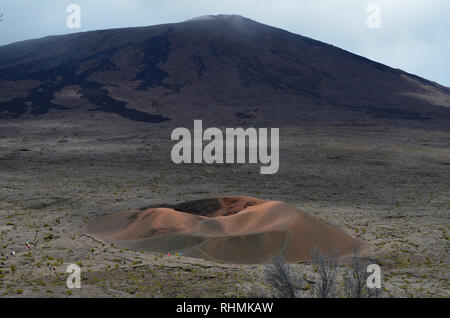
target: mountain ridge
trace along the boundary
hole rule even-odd
[[[203,116],[207,104],[215,110],[219,109],[229,121],[242,113],[248,122],[259,121],[290,122],[292,112],[296,112],[295,120],[311,120],[328,121],[326,114],[345,122],[363,119],[370,122],[375,119],[420,121],[450,119],[450,89],[437,83],[382,64],[325,43],[234,15],[220,15],[181,22],[151,26],[90,31],[18,42],[0,47],[0,87],[4,93],[0,97],[0,118],[18,118],[24,115],[46,115],[50,110],[65,111],[86,108],[90,111],[112,113],[134,121],[157,122],[183,118],[183,108],[194,108],[192,115]],[[275,117],[269,114],[277,103],[283,105]],[[66,95],[71,95],[71,101],[64,100]]]

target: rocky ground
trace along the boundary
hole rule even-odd
[[[202,198],[235,195],[245,195],[285,201],[368,242],[367,256],[382,266],[383,297],[449,297],[449,259],[450,135],[448,131],[353,125],[288,127],[280,129],[280,169],[278,175],[259,175],[259,165],[176,165],[171,162],[170,123],[153,124],[132,122],[112,115],[88,113],[75,120],[56,118],[0,121],[0,296],[9,297],[237,297],[269,295],[263,279],[264,265],[237,265],[211,262],[179,256],[123,250],[85,235],[82,226],[99,215],[164,202],[173,203]],[[66,266],[74,262],[81,266],[82,289],[70,291],[66,286]],[[314,281],[314,270],[308,264],[296,264],[310,280]],[[16,256],[5,258],[11,251],[16,251]],[[37,244],[27,249],[26,241]],[[50,272],[49,265],[55,265],[56,272]]]

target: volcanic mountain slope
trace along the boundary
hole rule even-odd
[[[314,122],[390,122],[448,126],[450,115],[450,89],[429,81],[366,59],[330,45],[237,16],[219,15],[178,23],[136,28],[114,29],[48,37],[11,44],[0,48],[0,118],[40,115],[55,113],[63,116],[74,113],[92,111],[113,113],[131,120],[147,122],[162,122],[170,119],[174,122],[191,121],[196,118],[218,122],[272,123],[297,124],[303,121]]]
[[[316,247],[327,252],[334,248],[345,254],[350,253],[355,245],[355,240],[343,232],[283,202],[264,200],[251,197],[223,197],[225,198],[199,200],[168,207],[151,207],[136,211],[127,211],[102,217],[86,226],[86,232],[122,248],[136,249],[162,253],[181,253],[185,256],[235,263],[251,264],[267,262],[281,253],[289,261],[295,262],[308,260],[311,252]]]

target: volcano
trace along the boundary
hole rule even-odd
[[[448,127],[450,116],[450,89],[433,82],[381,64],[324,43],[234,15],[218,15],[177,23],[143,27],[104,30],[48,37],[20,42],[0,47],[0,118],[25,118],[37,116],[76,116],[82,112],[97,116],[107,113],[126,120],[152,123],[170,122],[176,125],[198,119],[220,124],[233,123],[253,125],[296,125],[304,123],[340,123],[413,125],[431,127]]]
[[[123,248],[173,254],[180,253],[185,256],[232,263],[245,264],[265,263],[280,255],[290,262],[307,261],[315,247],[327,252],[335,248],[342,254],[351,253],[356,241],[344,232],[281,201],[273,201],[244,196],[242,197],[230,197],[214,198],[192,201],[174,205],[163,205],[145,208],[135,211],[126,211],[101,217],[86,226],[85,231],[94,236]]]

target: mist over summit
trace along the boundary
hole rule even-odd
[[[255,125],[271,123],[275,124],[324,123],[354,123],[365,124],[378,123],[437,126],[446,126],[450,117],[450,89],[436,83],[372,61],[328,44],[259,23],[238,15],[201,16],[181,23],[142,27],[93,31],[45,38],[20,42],[0,47],[0,118],[19,118],[25,116],[46,116],[50,113],[60,116],[74,116],[80,112],[111,113],[132,121],[151,122],[186,122],[198,118],[221,124],[232,122]]]

